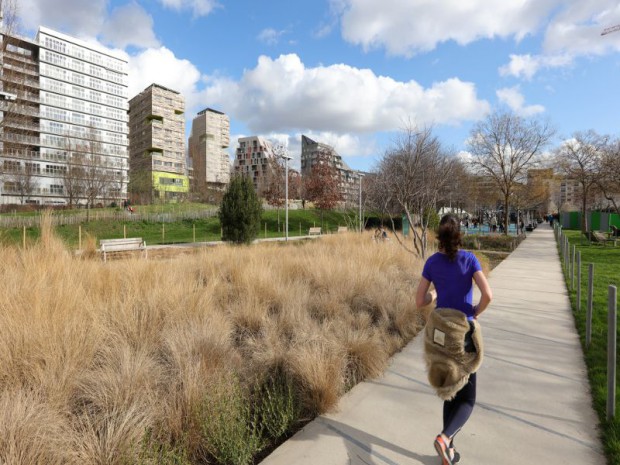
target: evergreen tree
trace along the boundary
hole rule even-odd
[[[257,237],[260,225],[262,210],[261,202],[256,193],[251,178],[241,175],[235,175],[232,179],[222,201],[218,214],[222,228],[222,240],[239,244],[244,243],[249,244]]]

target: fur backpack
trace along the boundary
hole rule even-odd
[[[480,326],[476,320],[473,321],[473,332],[470,342],[476,350],[465,351],[466,336],[472,328],[465,314],[458,310],[446,308],[439,308],[432,311],[425,327],[425,356],[429,382],[435,389],[439,397],[444,400],[452,400],[456,394],[468,381],[470,374],[476,372],[483,362],[483,342]]]

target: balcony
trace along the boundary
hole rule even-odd
[[[40,138],[36,136],[28,136],[19,134],[5,133],[0,136],[4,142],[9,142],[25,144],[38,145],[40,144]]]
[[[3,128],[13,128],[20,129],[37,132],[40,132],[41,129],[40,126],[32,123],[26,123],[22,121],[16,121],[10,118],[8,118],[3,120]]]
[[[39,72],[16,66],[4,63],[3,65],[3,69],[7,70],[11,70],[19,73],[28,75],[36,77],[39,77]]]
[[[6,149],[3,153],[4,158],[18,158],[22,159],[26,158],[31,159],[42,159],[40,152],[36,151],[28,150]]]
[[[39,117],[39,107],[33,107],[17,104],[10,102],[4,101],[0,101],[0,111],[16,114],[32,116]]]
[[[16,61],[19,61],[25,64],[36,65],[36,59],[31,56],[27,56],[23,54],[19,53],[13,52],[7,49],[6,48],[3,52],[5,57]]]

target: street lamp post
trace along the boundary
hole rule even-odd
[[[359,229],[360,234],[363,230],[363,226],[362,205],[362,180],[363,174],[360,172],[358,172],[359,178],[359,222],[360,220]]]
[[[285,241],[288,241],[289,232],[288,221],[288,162],[293,158],[286,154],[285,154],[281,156],[285,161]]]

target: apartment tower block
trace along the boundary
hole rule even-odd
[[[127,133],[127,62],[122,55],[41,26],[34,41],[15,36],[4,36],[2,43],[2,88],[0,93],[2,117],[1,127],[2,153],[2,203],[69,204],[108,204],[126,198],[128,168]]]
[[[198,113],[192,122],[191,133],[189,139],[189,156],[193,172],[194,191],[199,195],[204,196],[209,189],[222,190],[229,184],[231,167],[227,149],[230,144],[230,125],[229,118],[226,114],[210,108],[206,108]]]
[[[164,202],[177,200],[186,196],[189,191],[189,183],[185,155],[185,102],[183,96],[178,92],[157,84],[152,84],[139,94],[132,98],[129,103],[130,179],[130,193],[133,201],[142,202],[150,202],[157,199]]]

